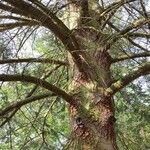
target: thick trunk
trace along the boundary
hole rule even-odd
[[[114,104],[112,96],[106,94],[105,90],[110,86],[111,82],[111,71],[110,73],[111,58],[109,54],[106,50],[106,44],[107,35],[94,29],[94,27],[90,20],[90,25],[86,26],[83,24],[78,24],[78,28],[72,31],[79,45],[79,49],[78,50],[83,61],[79,69],[72,58],[70,54],[68,58],[70,65],[70,75],[71,79],[70,80],[71,84],[69,86],[70,93],[74,96],[74,99],[78,102],[79,106],[69,106],[71,125],[72,130],[71,139],[66,145],[66,149],[75,150],[116,150],[117,148],[116,144],[115,129]],[[74,10],[73,6],[70,7]],[[77,15],[79,13],[76,11]]]
[[[72,140],[70,145],[68,145],[68,149],[75,150],[89,150],[116,150],[117,148],[116,149],[114,126],[115,121],[114,112],[113,100],[111,97],[104,95],[101,94],[101,90],[97,89],[94,88],[94,84],[81,81],[77,80],[79,81],[73,81],[72,87],[72,91],[76,100],[84,107],[85,107],[85,110],[81,108],[76,108],[71,106],[69,107],[71,120],[72,134]]]
[[[73,78],[69,88],[71,93],[75,96],[74,97],[85,109],[80,108],[76,108],[72,106],[69,107],[71,121],[72,133],[72,140],[73,140],[69,146],[68,144],[68,149],[75,150],[89,150],[117,150],[114,125],[115,124],[114,109],[113,97],[110,96],[105,94],[104,90],[109,86],[111,81],[110,74],[110,61],[108,56],[99,52],[99,56],[98,57],[101,61],[99,62],[95,59],[99,67],[94,68],[94,69],[98,69],[98,71],[92,71],[89,73],[99,72],[99,69],[101,73],[99,74],[100,78],[96,82],[97,77],[96,73],[92,75],[94,79],[92,80],[80,72],[78,72],[78,70],[73,63],[73,61],[71,61],[71,66],[75,68],[73,69],[72,70]],[[87,74],[89,71],[89,69],[87,69]]]

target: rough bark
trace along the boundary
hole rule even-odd
[[[116,142],[115,127],[114,129],[115,121],[115,117],[113,97],[110,95],[105,93],[105,89],[107,89],[111,84],[111,76],[110,67],[112,59],[106,49],[105,40],[108,36],[102,33],[98,33],[93,27],[95,23],[89,21],[89,19],[83,19],[86,18],[85,14],[89,15],[88,11],[88,7],[86,1],[83,2],[87,5],[81,5],[81,9],[78,9],[80,12],[79,20],[77,24],[77,28],[73,32],[74,35],[78,43],[81,52],[81,57],[84,63],[82,63],[80,65],[82,71],[80,71],[74,62],[72,56],[71,58],[70,54],[68,59],[71,67],[70,74],[72,76],[71,81],[69,88],[70,92],[78,103],[84,107],[78,107],[69,106],[71,125],[72,130],[71,141],[66,144],[66,149],[75,150],[117,150]],[[76,13],[79,4],[77,3],[72,6],[71,4],[71,9],[76,9]],[[88,64],[85,67],[84,62]]]
[[[72,83],[70,86],[70,89],[75,98],[79,103],[85,107],[85,110],[78,108],[73,107],[69,107],[70,112],[72,131],[73,135],[72,133],[73,138],[72,145],[69,145],[69,149],[74,149],[74,150],[78,149],[85,150],[89,149],[92,150],[113,150],[117,149],[116,146],[116,142],[114,129],[115,119],[114,114],[114,110],[113,97],[104,94],[104,89],[107,83],[108,85],[110,81],[110,77],[108,82],[106,82],[99,84],[98,82],[94,82],[86,78],[80,73],[76,71],[76,77],[73,78]],[[104,74],[109,71],[102,68]],[[103,76],[100,77],[103,78]]]

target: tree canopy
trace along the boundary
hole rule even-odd
[[[98,0],[19,0],[1,0],[0,5],[0,82],[1,86],[0,91],[0,150],[13,149],[17,150],[22,149],[51,149],[70,149],[74,150],[87,149],[95,150],[101,147],[107,150],[123,149],[127,150],[144,149],[150,148],[150,69],[150,2],[147,0]],[[97,134],[97,143],[86,143],[86,141],[92,141],[91,137]],[[107,144],[101,144],[103,140]],[[75,143],[73,139],[78,139]],[[100,129],[101,133],[97,133]]]

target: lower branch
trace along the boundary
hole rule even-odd
[[[17,109],[21,107],[22,107],[22,106],[27,104],[38,100],[43,99],[50,96],[51,94],[52,96],[52,94],[48,92],[43,94],[42,94],[26,98],[26,99],[19,101],[16,102],[8,106],[0,111],[0,117],[5,115],[9,113],[9,112],[15,110],[13,109]]]
[[[133,38],[139,38],[137,37],[145,38],[149,39],[150,38],[150,34],[142,33],[128,33],[128,37],[129,36]]]
[[[1,127],[11,120],[12,117],[17,113],[18,109],[15,109],[10,115],[10,116],[5,119],[0,125],[0,127]]]
[[[4,31],[13,29],[17,27],[30,26],[28,27],[39,25],[39,23],[35,21],[29,21],[31,22],[23,21],[21,22],[10,23],[0,24],[0,32],[4,32]]]
[[[16,63],[34,63],[32,62],[39,63],[46,63],[57,64],[66,66],[69,64],[67,62],[63,61],[57,60],[46,58],[21,58],[17,59],[8,59],[0,60],[0,64]]]
[[[114,59],[113,58],[112,63],[114,63],[125,60],[130,59],[138,58],[143,57],[149,57],[150,56],[150,52],[142,52],[144,53],[134,54],[128,54],[119,58]]]
[[[74,101],[72,96],[66,93],[66,92],[59,88],[54,85],[53,85],[48,82],[38,78],[32,76],[24,75],[20,75],[16,74],[14,75],[0,74],[0,81],[6,82],[7,81],[16,81],[27,82],[35,84],[40,86],[54,93],[58,96],[61,97],[67,102],[71,105],[76,105],[76,102]]]
[[[105,90],[105,95],[108,96],[112,95],[119,91],[127,85],[133,81],[141,76],[150,74],[150,62],[148,62],[144,65],[143,65],[137,69],[138,70],[132,72],[125,76],[121,79],[114,83],[108,88]]]

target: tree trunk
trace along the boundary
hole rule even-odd
[[[80,104],[78,108],[78,106],[73,107],[73,106],[69,107],[70,115],[71,119],[72,135],[72,141],[70,146],[69,144],[69,149],[74,150],[88,150],[86,149],[95,150],[113,150],[117,149],[116,142],[114,127],[115,122],[114,111],[114,106],[113,97],[106,93],[105,89],[109,87],[111,82],[111,75],[110,70],[111,58],[105,50],[105,46],[103,47],[99,47],[96,51],[98,52],[92,57],[91,55],[92,60],[88,59],[89,66],[93,66],[87,68],[83,65],[84,72],[80,72],[77,68],[73,61],[69,58],[70,62],[70,66],[73,68],[71,73],[72,77],[71,83],[69,89],[72,95],[74,95],[74,99]],[[82,48],[85,46],[80,44]],[[81,31],[80,34],[81,36]],[[80,40],[81,42],[81,37]]]
[[[69,149],[74,150],[89,150],[113,150],[117,149],[114,129],[114,125],[115,121],[114,112],[113,98],[103,92],[103,86],[98,86],[98,84],[88,80],[82,74],[78,72],[78,74],[76,71],[76,77],[73,78],[72,83],[70,86],[70,89],[73,95],[74,95],[74,99],[80,103],[83,107],[80,108],[71,106],[69,108],[71,120],[72,134],[72,140],[70,145],[68,145]]]
[[[69,106],[70,117],[71,123],[72,132],[71,133],[71,137],[70,141],[66,145],[66,149],[75,150],[116,150],[117,148],[116,143],[116,139],[114,126],[115,122],[114,111],[114,104],[112,95],[107,94],[105,89],[109,87],[111,83],[111,71],[110,73],[111,58],[109,54],[106,50],[106,43],[105,43],[107,36],[106,34],[99,33],[92,27],[94,23],[86,25],[83,24],[90,20],[82,21],[85,18],[81,18],[82,12],[79,12],[78,8],[73,5],[70,5],[70,13],[68,16],[70,22],[65,23],[72,29],[76,24],[77,28],[73,30],[73,34],[75,37],[79,46],[79,50],[78,50],[83,61],[79,70],[69,53],[68,59],[70,64],[70,80],[71,84],[69,85],[69,89],[70,93],[74,96],[74,99],[78,102],[79,106]],[[75,18],[75,14],[77,19],[70,19]]]

